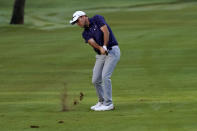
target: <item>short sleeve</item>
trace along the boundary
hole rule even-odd
[[[96,15],[94,18],[96,23],[99,28],[100,28],[104,25],[106,25],[106,23],[104,17],[99,15]]]
[[[88,40],[92,38],[93,38],[91,34],[87,32],[83,32],[82,36],[84,39],[86,44],[87,42],[88,44]]]

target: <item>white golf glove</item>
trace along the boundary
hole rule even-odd
[[[106,46],[104,45],[103,48],[106,50],[104,51],[108,51]]]
[[[108,55],[108,51],[106,46],[104,45],[103,47],[106,53],[106,55]]]

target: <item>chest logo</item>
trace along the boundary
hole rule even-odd
[[[97,25],[94,26],[94,32],[97,28]]]

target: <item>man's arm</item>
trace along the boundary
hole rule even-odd
[[[109,35],[110,33],[107,27],[107,25],[104,25],[100,28],[104,35],[104,46],[107,46],[109,41]]]
[[[98,45],[93,38],[92,38],[88,40],[89,45],[93,46],[92,47],[97,49],[101,51],[99,52],[103,55],[107,54],[106,53],[105,49],[101,46]]]

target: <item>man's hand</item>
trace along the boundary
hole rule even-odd
[[[106,54],[106,50],[102,47],[101,48],[101,45],[99,49],[101,54],[104,55]]]
[[[107,51],[107,48],[104,44],[103,48]]]
[[[103,48],[105,49],[105,54],[108,55],[108,51],[106,46],[104,44]]]
[[[93,38],[92,38],[88,40],[88,43],[94,48],[98,49],[102,55],[106,55],[104,54],[108,55],[107,47],[104,45],[103,47],[97,44]]]

